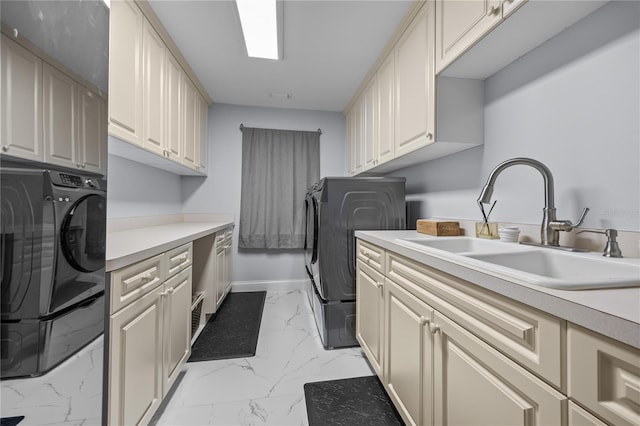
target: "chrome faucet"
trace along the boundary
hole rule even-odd
[[[512,166],[521,164],[530,166],[541,172],[544,182],[544,189],[545,205],[543,211],[543,218],[541,226],[541,241],[540,245],[544,246],[559,247],[559,231],[570,231],[574,228],[580,226],[583,222],[589,208],[584,208],[580,217],[577,223],[565,220],[557,220],[554,199],[554,186],[552,173],[544,164],[536,160],[528,158],[512,158],[501,163],[492,170],[488,178],[487,182],[483,188],[477,201],[479,205],[486,204],[490,202],[497,176],[504,170]]]

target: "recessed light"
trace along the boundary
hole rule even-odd
[[[272,59],[277,60],[282,58],[281,45],[279,41],[279,28],[278,17],[282,15],[277,10],[281,11],[282,5],[275,0],[236,0],[236,3],[248,56],[256,58]]]

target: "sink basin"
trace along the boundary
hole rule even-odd
[[[608,259],[596,254],[579,254],[504,242],[466,237],[445,237],[425,238],[409,238],[395,240],[401,244],[431,255],[437,255],[455,263],[508,279],[516,280],[534,285],[565,290],[603,289],[609,288],[640,287],[640,262],[633,259]]]
[[[635,287],[640,286],[640,264],[624,262],[609,259],[589,257],[573,254],[552,251],[547,249],[540,250],[493,254],[466,254],[467,257],[489,263],[495,266],[497,271],[509,273],[513,276],[535,285],[568,290],[604,288]]]
[[[458,254],[465,253],[492,253],[517,250],[519,248],[516,244],[508,243],[502,243],[498,241],[485,240],[481,239],[465,237],[454,237],[450,238],[427,239],[413,238],[409,238],[400,240],[410,244],[425,247],[436,249]]]

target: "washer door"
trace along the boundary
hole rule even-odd
[[[83,272],[92,272],[104,267],[105,263],[106,229],[106,200],[103,195],[93,194],[82,198],[73,205],[64,218],[60,232],[62,251],[67,261],[76,269]]]

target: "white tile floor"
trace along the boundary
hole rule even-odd
[[[226,360],[186,363],[184,374],[170,398],[153,421],[159,425],[307,425],[307,420],[303,384],[309,382],[362,376],[374,374],[359,348],[352,348],[327,351],[322,346],[306,296],[300,289],[286,292],[271,292],[267,294],[256,353],[255,357]]]

